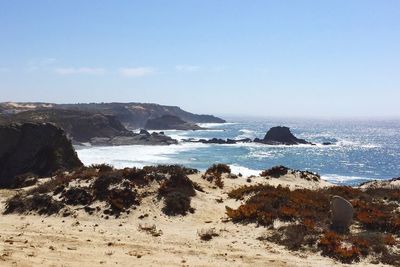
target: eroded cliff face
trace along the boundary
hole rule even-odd
[[[174,106],[167,106],[155,104],[141,103],[99,103],[77,104],[62,104],[40,103],[0,103],[0,112],[7,114],[17,113],[23,111],[42,109],[60,109],[84,111],[94,113],[100,113],[104,115],[112,115],[126,127],[131,129],[143,128],[149,119],[158,118],[165,115],[169,115],[176,116],[189,123],[223,123],[226,121],[212,115],[201,115],[195,114],[185,111],[178,107]]]
[[[42,124],[25,123],[23,124],[16,124],[0,126],[0,187],[13,187],[16,177],[23,175],[30,174],[40,176],[48,176],[58,170],[70,170],[79,167],[83,165],[79,159],[70,141],[66,136],[63,130],[50,123]]]
[[[132,133],[126,129],[114,116],[75,110],[51,109],[35,109],[21,112],[11,115],[0,117],[0,124],[21,123],[52,123],[63,129],[69,138],[74,142],[81,142],[79,143],[90,142],[91,138],[99,137],[112,138],[110,137],[128,135]]]

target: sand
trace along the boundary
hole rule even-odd
[[[225,215],[225,206],[235,208],[242,202],[229,199],[226,193],[233,188],[247,183],[247,178],[225,179],[225,189],[216,189],[197,174],[189,177],[203,186],[206,193],[199,192],[192,200],[192,206],[196,209],[196,213],[183,217],[167,217],[161,213],[162,203],[154,201],[152,197],[145,198],[138,209],[121,218],[107,220],[95,215],[88,215],[82,211],[77,212],[76,218],[55,216],[48,217],[35,215],[0,215],[0,266],[169,266],[334,266],[347,266],[316,254],[289,251],[275,244],[260,240],[256,238],[269,233],[266,228],[253,225],[232,224]],[[327,182],[310,182],[290,174],[278,179],[252,178],[251,184],[259,183],[280,184],[294,188],[308,188],[313,189],[332,185]],[[209,241],[203,241],[199,238],[198,233],[212,228],[220,235]],[[0,211],[4,210],[4,201],[16,192],[11,190],[0,190]],[[147,228],[156,227],[152,232],[140,229],[140,225]],[[352,266],[369,266],[364,261]],[[142,215],[146,215],[145,219],[138,219]]]

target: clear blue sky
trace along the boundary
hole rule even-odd
[[[204,113],[271,116],[400,116],[400,1],[337,0],[333,1],[266,1],[204,0],[160,1],[44,0],[0,1],[0,101],[41,101],[67,103],[80,102],[138,101],[177,105],[191,111]]]

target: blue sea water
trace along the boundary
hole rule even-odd
[[[234,172],[246,175],[258,174],[262,170],[278,165],[284,165],[291,168],[317,172],[325,179],[334,183],[354,185],[372,179],[387,179],[400,176],[400,120],[325,120],[293,119],[242,119],[232,118],[225,124],[203,124],[209,130],[191,131],[165,131],[166,134],[179,140],[190,138],[229,138],[234,139],[263,137],[268,129],[274,126],[282,125],[290,127],[294,135],[317,144],[316,146],[309,145],[289,146],[270,146],[256,143],[226,145],[191,143],[181,142],[177,145],[167,146],[134,146],[78,148],[78,155],[85,164],[100,163],[105,162],[113,165],[118,168],[135,166],[140,167],[153,164],[181,164],[186,166],[204,170],[214,163],[225,163],[230,165]],[[332,146],[323,146],[322,142],[334,142]]]

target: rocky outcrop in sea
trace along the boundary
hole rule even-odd
[[[293,135],[288,127],[280,126],[276,126],[278,127],[273,127],[268,131],[263,139],[256,138],[253,142],[261,143],[269,145],[289,145],[308,144],[313,144],[303,139],[298,138]]]
[[[263,139],[255,138],[257,139],[251,140],[250,138],[238,139],[222,139],[218,138],[206,139],[183,139],[184,142],[200,143],[209,144],[228,144],[249,143],[253,142],[268,145],[292,145],[307,144],[314,145],[314,144],[303,139],[299,139],[293,135],[288,127],[279,126],[277,127],[273,127],[268,131]],[[322,145],[331,145],[332,143],[327,142]]]

